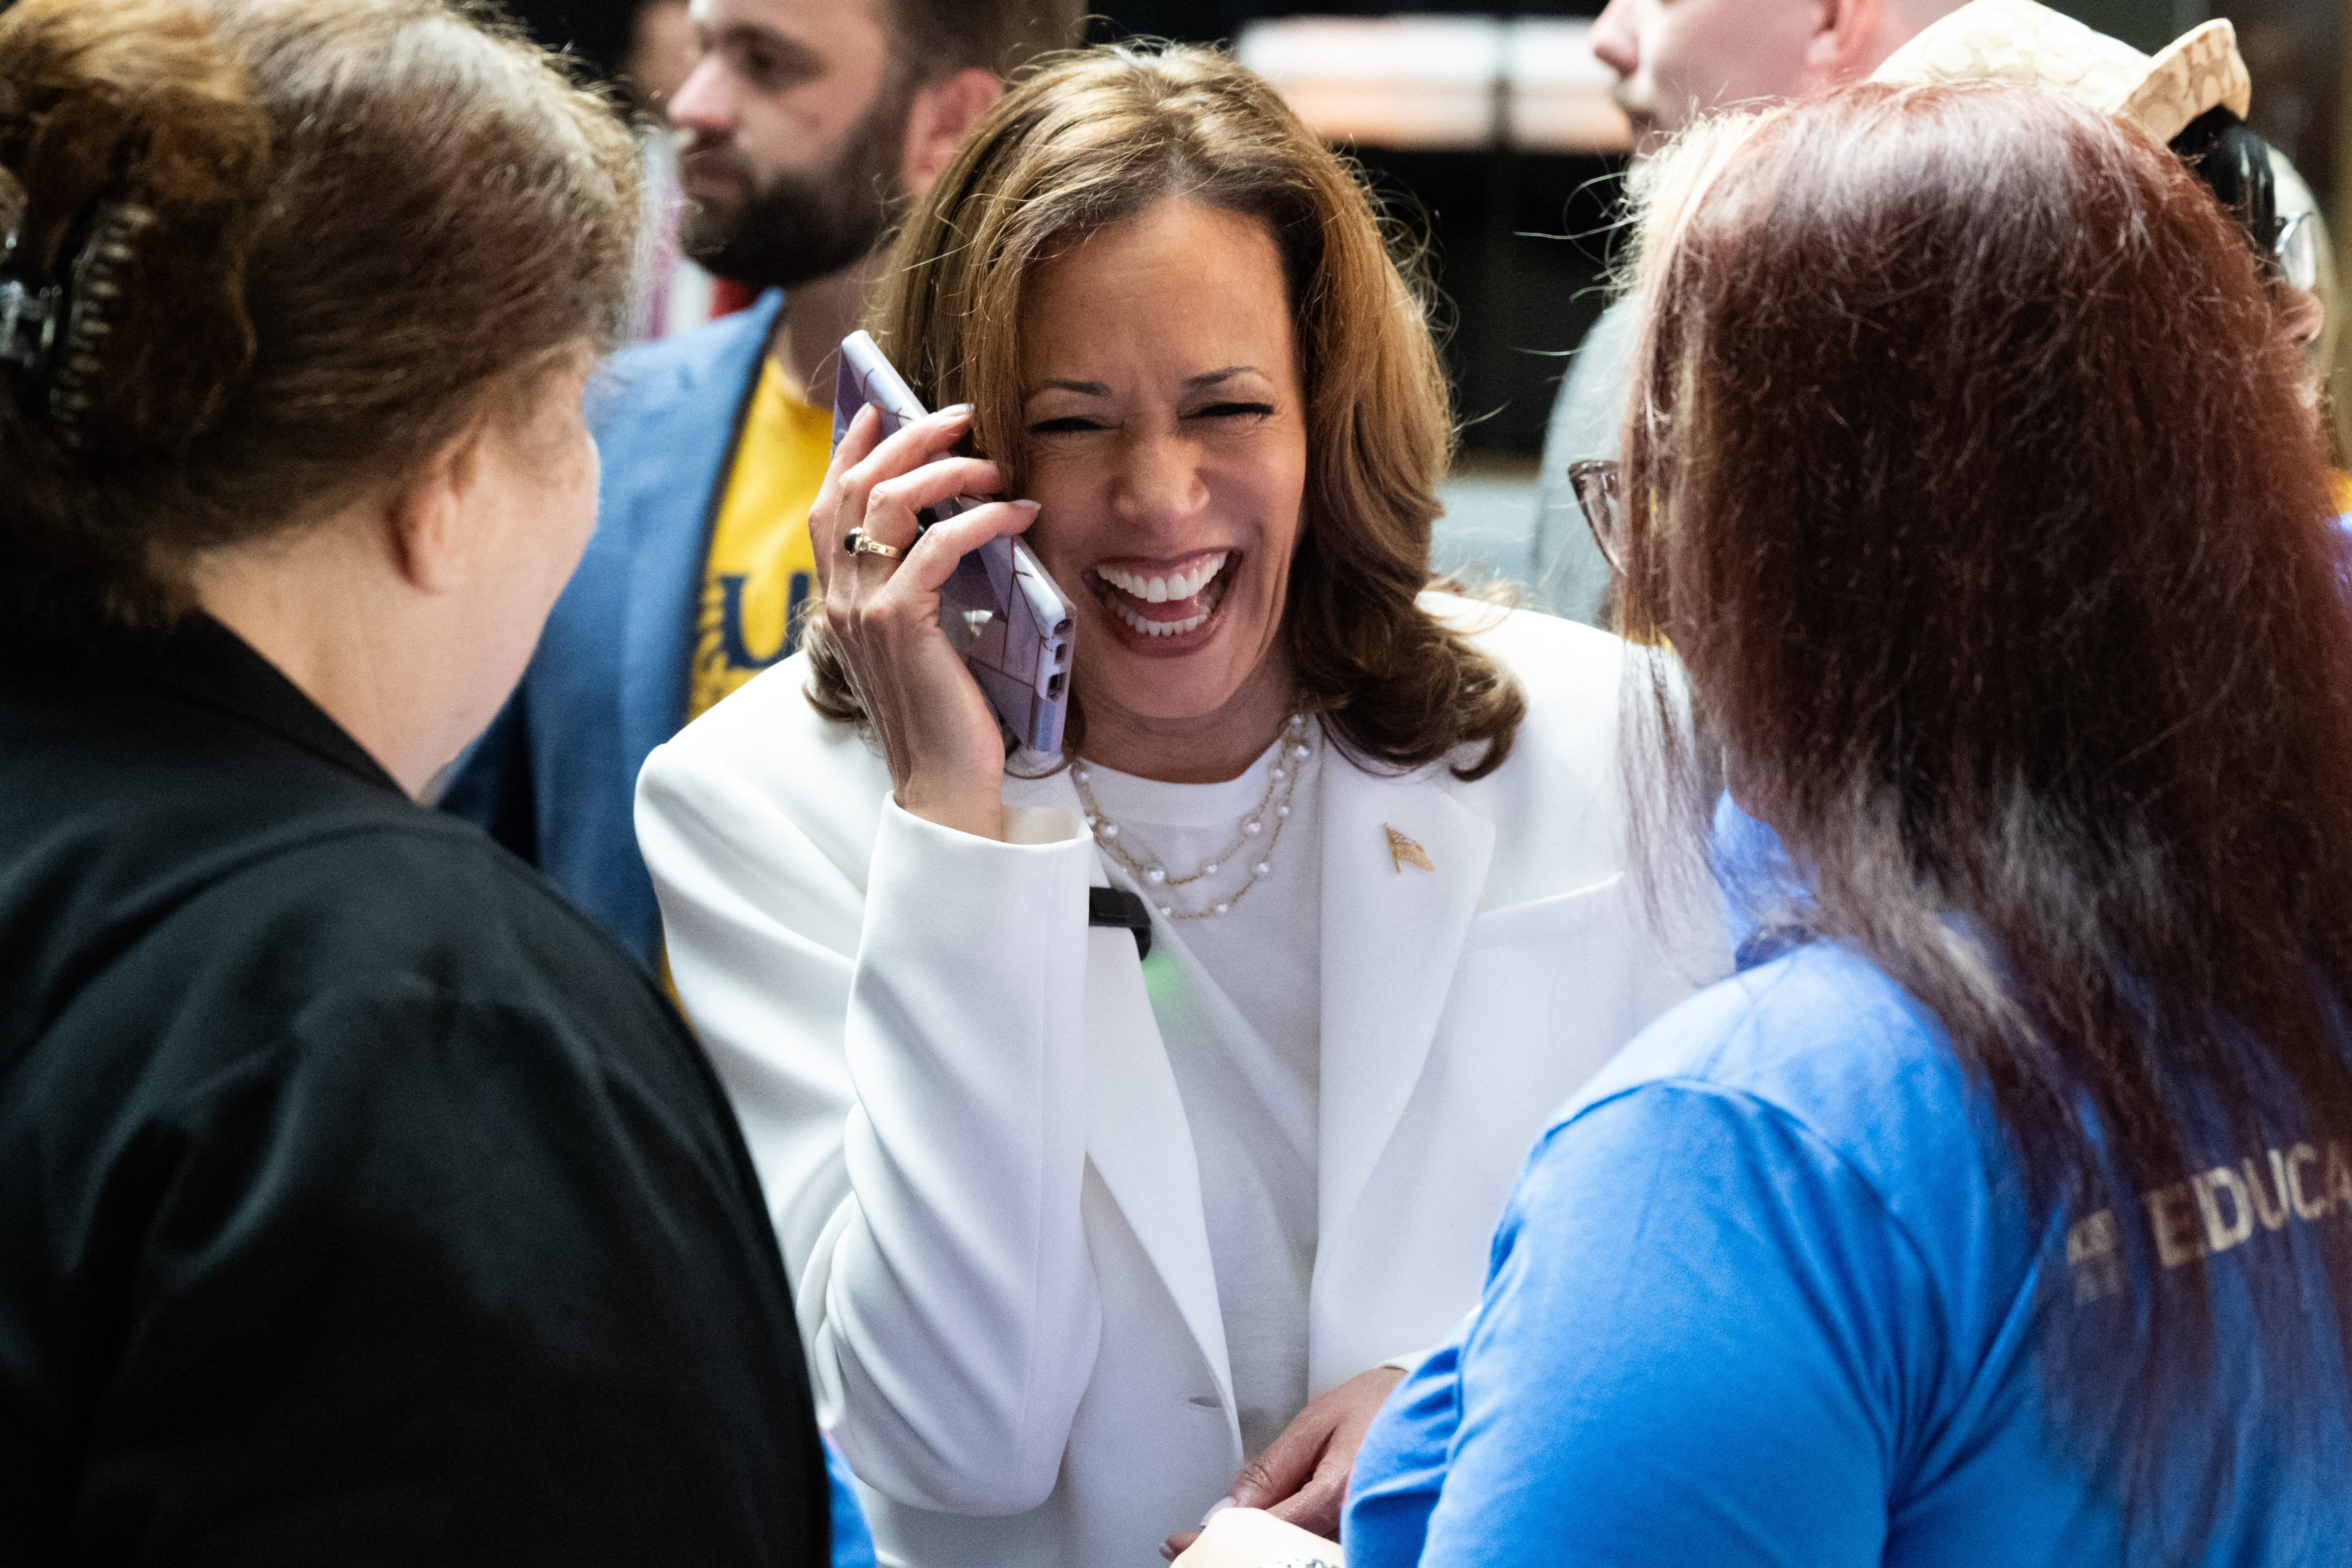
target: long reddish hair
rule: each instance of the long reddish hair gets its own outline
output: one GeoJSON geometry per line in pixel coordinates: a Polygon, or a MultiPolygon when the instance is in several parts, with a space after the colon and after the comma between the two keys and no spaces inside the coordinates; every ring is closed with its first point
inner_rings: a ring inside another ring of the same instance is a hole
{"type": "MultiPolygon", "coordinates": [[[[2112,1209],[2142,1270],[2130,1309],[2210,1325],[2205,1268],[2158,1269],[2148,1257],[2140,1194],[2284,1142],[2352,1141],[2340,1002],[2352,996],[2352,623],[2320,429],[2300,395],[2302,373],[2242,237],[2181,162],[2127,125],[2027,89],[1857,86],[1720,131],[1657,179],[1643,268],[1651,308],[1627,443],[1626,630],[1675,650],[1737,791],[1812,871],[1798,922],[1855,945],[1939,1016],[2016,1147],[2040,1216],[2112,1209]]],[[[2149,1336],[2107,1334],[2082,1394],[2113,1419],[2117,1387],[2145,1390],[2149,1336]]],[[[2298,1226],[2292,1244],[2325,1253],[2340,1319],[2352,1303],[2352,1265],[2334,1226],[2298,1226]]],[[[2295,1303],[2274,1297],[2262,1314],[2265,1354],[2309,1342],[2295,1303]]],[[[2193,1369],[2195,1335],[2174,1337],[2165,1367],[2193,1369]]]]}

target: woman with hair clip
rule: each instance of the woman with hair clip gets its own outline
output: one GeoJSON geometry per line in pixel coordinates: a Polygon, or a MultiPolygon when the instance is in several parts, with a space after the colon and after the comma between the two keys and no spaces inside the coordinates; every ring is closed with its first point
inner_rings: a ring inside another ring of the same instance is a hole
{"type": "Polygon", "coordinates": [[[610,110],[518,37],[437,0],[25,0],[0,18],[0,1562],[44,1563],[824,1563],[873,1561],[852,1499],[829,1485],[783,1272],[740,1136],[688,1033],[634,964],[517,861],[414,799],[504,700],[592,526],[598,459],[582,420],[583,384],[624,322],[637,202],[632,143],[610,110]]]}
{"type": "Polygon", "coordinates": [[[881,439],[871,411],[849,426],[812,515],[824,603],[809,653],[761,677],[651,758],[637,816],[679,992],[743,1117],[799,1294],[824,1418],[866,1487],[884,1552],[936,1567],[1143,1564],[1226,1497],[1331,1531],[1359,1435],[1407,1361],[1475,1302],[1486,1233],[1538,1119],[1645,1022],[1723,965],[1719,919],[1698,900],[1654,922],[1632,886],[1616,769],[1621,645],[1598,632],[1426,591],[1434,486],[1451,447],[1444,388],[1424,313],[1360,183],[1262,81],[1216,52],[1113,48],[1066,58],[1020,84],[977,128],[898,239],[874,333],[932,415],[881,439]],[[940,584],[968,550],[1020,532],[1075,608],[1074,700],[1062,755],[1014,751],[938,622],[940,584]],[[918,512],[951,497],[1006,495],[936,525],[918,540],[918,512]],[[1093,908],[1126,903],[1134,925],[1089,926],[1093,908]]]}
{"type": "MultiPolygon", "coordinates": [[[[2352,990],[2352,640],[2300,353],[2242,237],[2181,163],[2137,125],[2027,87],[1867,85],[1696,132],[1649,170],[1643,227],[1643,349],[1624,470],[1595,528],[1623,576],[1627,626],[1674,647],[1736,797],[1775,827],[1807,874],[1744,969],[1647,1029],[1545,1132],[1506,1211],[1481,1306],[1386,1406],[1362,1448],[1346,1521],[1349,1568],[1602,1562],[1629,1564],[2310,1563],[2336,1560],[2351,1533],[2352,1095],[2343,1007],[2352,990]]],[[[1710,788],[1687,733],[1664,754],[1679,820],[1650,827],[1661,860],[1702,842],[1710,788]]],[[[1671,719],[1664,655],[1644,658],[1671,719]]]]}

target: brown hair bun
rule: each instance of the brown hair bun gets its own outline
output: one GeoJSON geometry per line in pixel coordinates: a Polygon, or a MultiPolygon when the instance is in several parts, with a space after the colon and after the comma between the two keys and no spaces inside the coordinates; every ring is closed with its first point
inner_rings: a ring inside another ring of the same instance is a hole
{"type": "Polygon", "coordinates": [[[26,0],[0,13],[0,192],[17,211],[16,255],[1,268],[0,329],[13,300],[21,321],[0,346],[0,630],[18,620],[76,629],[165,625],[193,605],[192,575],[201,555],[325,519],[371,489],[397,481],[471,426],[529,407],[552,366],[611,347],[625,324],[638,214],[638,149],[606,100],[574,85],[562,64],[472,0],[26,0]]]}
{"type": "Polygon", "coordinates": [[[94,457],[176,453],[208,426],[251,363],[255,340],[244,300],[244,253],[268,188],[269,126],[241,65],[222,45],[205,16],[167,0],[122,0],[97,6],[31,0],[11,22],[7,48],[0,51],[0,164],[14,190],[0,187],[5,271],[28,287],[62,285],[67,316],[44,365],[18,375],[18,409],[64,445],[94,457]]]}

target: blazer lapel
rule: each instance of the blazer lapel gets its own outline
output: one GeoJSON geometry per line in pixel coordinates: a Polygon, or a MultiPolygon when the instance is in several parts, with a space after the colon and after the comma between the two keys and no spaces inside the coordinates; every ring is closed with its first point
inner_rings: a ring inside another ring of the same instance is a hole
{"type": "Polygon", "coordinates": [[[1333,754],[1322,769],[1321,1044],[1318,1224],[1321,1236],[1338,1236],[1400,1118],[1422,1070],[1485,880],[1496,837],[1492,823],[1465,807],[1425,773],[1398,777],[1376,777],[1333,754]]]}
{"type": "Polygon", "coordinates": [[[685,721],[688,687],[700,617],[702,573],[709,535],[731,468],[731,461],[782,300],[773,294],[744,313],[740,326],[705,362],[681,368],[681,385],[633,436],[628,474],[617,477],[629,487],[623,633],[620,729],[633,782],[636,763],[675,734],[685,721]]]}
{"type": "MultiPolygon", "coordinates": [[[[1152,1008],[1132,934],[1122,927],[1090,930],[1084,1013],[1088,1047],[1087,1155],[1175,1302],[1213,1374],[1230,1425],[1238,1419],[1193,1142],[1182,1102],[1152,1008]]],[[[1039,780],[1007,779],[1007,805],[1060,809],[1083,819],[1075,787],[1065,772],[1039,780]]],[[[1097,856],[1095,884],[1132,888],[1124,877],[1113,879],[1097,856]]]]}

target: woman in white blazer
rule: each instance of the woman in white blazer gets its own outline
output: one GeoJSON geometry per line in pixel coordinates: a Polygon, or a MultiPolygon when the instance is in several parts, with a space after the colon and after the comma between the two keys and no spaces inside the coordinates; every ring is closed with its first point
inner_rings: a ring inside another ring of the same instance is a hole
{"type": "Polygon", "coordinates": [[[1618,763],[1621,644],[1591,629],[1422,591],[1450,426],[1427,322],[1358,183],[1256,78],[1212,51],[1107,49],[1068,58],[1007,95],[907,225],[877,315],[877,338],[937,415],[878,441],[870,412],[850,426],[812,514],[824,600],[809,647],[656,752],[641,779],[637,830],[665,910],[671,973],[745,1126],[799,1295],[823,1419],[866,1489],[884,1560],[937,1568],[1139,1566],[1225,1498],[1333,1531],[1356,1443],[1398,1373],[1477,1300],[1489,1227],[1543,1119],[1639,1027],[1724,965],[1720,921],[1709,907],[1654,920],[1628,871],[1618,763]],[[1074,605],[1075,700],[1063,755],[1013,749],[937,622],[939,584],[977,543],[1021,531],[1074,605]],[[1139,899],[1150,932],[1089,922],[1093,889],[1139,899]],[[954,496],[1030,497],[974,506],[918,534],[917,512],[954,496]]]}

